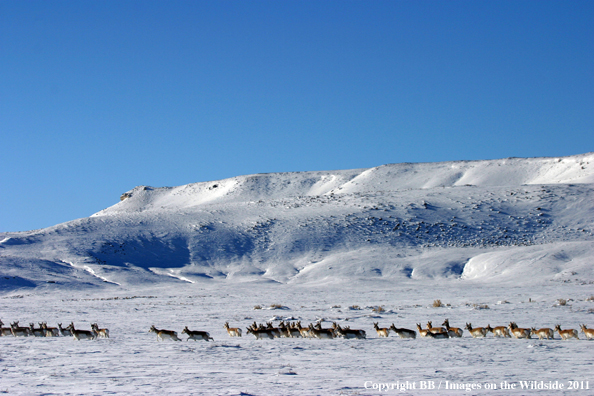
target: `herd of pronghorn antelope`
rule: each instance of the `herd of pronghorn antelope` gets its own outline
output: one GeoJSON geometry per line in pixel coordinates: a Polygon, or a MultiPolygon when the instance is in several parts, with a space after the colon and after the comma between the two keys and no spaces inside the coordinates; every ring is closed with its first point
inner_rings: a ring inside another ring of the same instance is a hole
{"type": "Polygon", "coordinates": [[[91,323],[91,330],[86,330],[76,329],[72,321],[67,327],[63,328],[60,322],[57,327],[49,327],[46,322],[38,322],[39,327],[35,327],[35,323],[30,323],[29,326],[20,326],[18,321],[11,323],[9,327],[3,327],[4,323],[0,320],[0,336],[29,337],[57,337],[61,336],[68,337],[72,337],[76,340],[86,339],[93,340],[99,338],[109,338],[109,330],[105,328],[99,328],[98,323],[91,323]]]}
{"type": "MultiPolygon", "coordinates": [[[[310,324],[304,327],[300,321],[286,323],[281,321],[276,328],[271,321],[261,325],[254,322],[246,328],[248,334],[252,334],[257,339],[292,338],[314,338],[321,339],[348,338],[366,339],[367,335],[364,329],[352,329],[333,322],[331,327],[323,328],[320,322],[310,324]]],[[[515,322],[510,322],[508,326],[484,327],[473,327],[471,323],[466,323],[465,329],[469,331],[470,335],[474,338],[486,337],[490,331],[494,337],[521,338],[531,339],[535,335],[540,339],[554,339],[554,333],[557,332],[562,340],[567,340],[571,338],[579,339],[577,330],[573,329],[562,330],[559,324],[554,329],[548,328],[519,328],[515,322]]],[[[447,318],[442,324],[442,327],[433,327],[431,320],[426,324],[426,328],[422,328],[421,324],[417,324],[417,331],[403,328],[398,328],[392,323],[390,327],[379,327],[378,323],[373,324],[378,337],[388,337],[390,332],[394,332],[401,338],[409,338],[413,339],[417,337],[417,332],[422,337],[441,339],[463,337],[464,329],[451,327],[447,318]]],[[[157,340],[169,340],[181,341],[174,330],[160,330],[152,326],[148,332],[157,333],[157,340]]],[[[209,333],[204,331],[190,331],[186,325],[181,334],[188,334],[188,340],[213,340],[209,333]]],[[[242,328],[231,327],[228,322],[223,325],[230,337],[242,337],[242,328]]],[[[580,326],[587,339],[594,339],[594,329],[590,329],[584,324],[580,326]]]]}
{"type": "MultiPolygon", "coordinates": [[[[302,326],[301,321],[287,322],[282,321],[275,327],[271,321],[264,324],[253,323],[245,329],[257,339],[292,338],[306,338],[329,339],[340,338],[355,339],[366,339],[367,335],[365,330],[342,326],[335,322],[328,328],[323,328],[320,322],[302,326]]],[[[48,327],[46,322],[39,322],[36,328],[33,322],[23,328],[17,321],[4,328],[4,323],[0,320],[0,336],[29,337],[49,337],[70,336],[77,340],[85,339],[92,340],[99,338],[109,338],[109,329],[99,327],[97,323],[91,323],[91,330],[76,329],[72,321],[67,327],[63,328],[60,322],[57,327],[48,327]]],[[[572,338],[579,339],[577,329],[561,329],[560,324],[552,328],[521,328],[514,322],[510,322],[507,326],[485,327],[473,327],[471,323],[466,323],[465,328],[473,338],[484,338],[490,333],[495,337],[499,337],[523,339],[530,339],[534,336],[541,340],[546,339],[553,339],[556,331],[562,340],[567,340],[572,338]]],[[[390,327],[379,327],[379,323],[372,323],[379,338],[389,337],[389,333],[393,332],[401,338],[415,339],[418,333],[420,337],[440,339],[463,337],[464,332],[463,328],[451,327],[447,318],[440,327],[434,327],[430,320],[424,329],[420,324],[416,324],[417,330],[398,328],[392,323],[390,327]]],[[[158,340],[166,340],[181,341],[176,331],[163,329],[157,329],[154,325],[149,328],[149,333],[155,333],[158,340]]],[[[180,332],[188,336],[187,340],[194,340],[215,341],[207,331],[189,330],[187,326],[180,332]]],[[[223,326],[230,337],[242,337],[242,329],[237,327],[231,327],[227,321],[223,326]]],[[[594,329],[589,329],[583,323],[580,327],[582,332],[588,340],[594,339],[594,329]]]]}

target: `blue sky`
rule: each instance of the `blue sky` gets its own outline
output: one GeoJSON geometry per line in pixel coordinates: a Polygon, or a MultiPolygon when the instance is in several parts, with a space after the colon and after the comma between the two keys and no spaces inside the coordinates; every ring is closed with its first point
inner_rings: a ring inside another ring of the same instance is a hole
{"type": "Polygon", "coordinates": [[[138,185],[171,186],[255,173],[364,168],[390,163],[573,155],[594,150],[594,1],[302,1],[34,1],[4,0],[0,2],[0,231],[20,231],[45,227],[86,216],[117,203],[120,195],[138,185]]]}

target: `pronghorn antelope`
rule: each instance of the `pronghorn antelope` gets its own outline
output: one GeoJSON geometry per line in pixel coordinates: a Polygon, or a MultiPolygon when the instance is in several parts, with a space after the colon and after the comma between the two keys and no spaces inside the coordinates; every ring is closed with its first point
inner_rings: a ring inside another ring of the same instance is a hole
{"type": "Polygon", "coordinates": [[[166,339],[170,339],[176,341],[181,341],[177,336],[177,332],[170,330],[161,330],[157,329],[154,325],[152,325],[149,331],[149,333],[156,333],[158,342],[160,340],[164,341],[166,339]]]}
{"type": "Polygon", "coordinates": [[[16,321],[10,325],[13,336],[18,337],[28,337],[30,334],[30,328],[26,327],[20,327],[19,325],[19,321],[16,321]]]}
{"type": "Polygon", "coordinates": [[[262,339],[266,338],[273,339],[275,338],[273,332],[267,329],[262,329],[252,326],[251,327],[247,327],[247,333],[250,333],[254,335],[256,339],[262,339]]]}
{"type": "Polygon", "coordinates": [[[97,323],[92,323],[94,324],[91,324],[92,329],[96,332],[98,337],[103,338],[109,338],[109,329],[105,328],[100,329],[97,323]]]}
{"type": "Polygon", "coordinates": [[[290,338],[291,336],[290,330],[288,326],[283,322],[285,321],[280,321],[278,329],[280,330],[281,336],[282,337],[290,338]]]}
{"type": "Polygon", "coordinates": [[[187,334],[188,336],[187,342],[191,339],[195,341],[199,340],[203,340],[207,341],[211,340],[214,341],[214,340],[210,335],[208,332],[202,331],[193,331],[189,330],[187,326],[182,330],[182,334],[187,334]]]}
{"type": "Polygon", "coordinates": [[[72,332],[69,328],[68,325],[66,328],[62,328],[62,324],[60,323],[58,323],[58,329],[61,335],[64,336],[73,336],[72,332]]]}
{"type": "Polygon", "coordinates": [[[254,321],[252,325],[248,327],[248,332],[254,335],[257,339],[270,338],[276,338],[280,337],[280,330],[272,326],[272,323],[268,322],[265,327],[263,324],[258,324],[254,321]]]}
{"type": "Polygon", "coordinates": [[[580,325],[582,331],[585,335],[588,340],[593,339],[594,339],[594,329],[588,329],[585,324],[581,324],[583,325],[580,325]]]}
{"type": "Polygon", "coordinates": [[[36,337],[45,337],[45,332],[42,327],[36,328],[34,327],[34,323],[31,323],[29,324],[30,328],[30,332],[36,337]]]}
{"type": "Polygon", "coordinates": [[[58,328],[52,327],[48,327],[46,322],[42,322],[40,323],[39,324],[41,328],[42,328],[44,332],[46,337],[56,337],[60,336],[60,333],[58,328]]]}
{"type": "Polygon", "coordinates": [[[354,329],[350,329],[350,327],[342,327],[335,322],[333,322],[333,327],[334,331],[337,336],[341,336],[347,339],[355,339],[353,338],[362,339],[366,339],[366,333],[364,330],[354,329]]]}
{"type": "Polygon", "coordinates": [[[380,328],[378,327],[378,323],[374,323],[374,327],[379,337],[388,337],[390,329],[388,328],[380,328]]]}
{"type": "Polygon", "coordinates": [[[94,330],[88,331],[90,330],[79,330],[75,329],[73,322],[70,323],[69,328],[73,335],[74,339],[78,341],[78,340],[85,339],[92,340],[96,339],[97,335],[97,334],[94,330]]]}
{"type": "Polygon", "coordinates": [[[228,333],[229,336],[234,337],[241,337],[242,335],[242,330],[239,328],[233,328],[229,327],[229,323],[227,321],[224,325],[224,327],[228,333]]]}
{"type": "Polygon", "coordinates": [[[273,322],[267,322],[267,330],[271,331],[274,336],[274,337],[279,338],[282,336],[283,336],[283,331],[279,328],[274,327],[272,323],[273,322]]]}
{"type": "Polygon", "coordinates": [[[296,325],[296,327],[299,331],[301,335],[302,338],[309,338],[313,337],[308,328],[303,328],[300,321],[298,321],[296,325]]]}
{"type": "Polygon", "coordinates": [[[494,337],[500,337],[511,338],[511,336],[509,332],[507,327],[503,326],[498,326],[494,328],[490,327],[488,324],[487,329],[487,330],[493,333],[494,337]]]}
{"type": "Polygon", "coordinates": [[[473,338],[478,338],[485,337],[488,331],[486,327],[473,328],[470,322],[466,324],[466,328],[470,333],[473,338]]]}
{"type": "Polygon", "coordinates": [[[400,338],[410,338],[415,339],[416,337],[416,332],[413,330],[411,330],[403,328],[396,328],[394,324],[393,322],[388,330],[395,332],[400,338]]]}
{"type": "Polygon", "coordinates": [[[0,336],[12,336],[12,329],[9,327],[1,327],[5,324],[0,320],[0,336]]]}
{"type": "Polygon", "coordinates": [[[309,326],[309,332],[311,336],[319,339],[333,339],[335,335],[333,329],[323,329],[320,324],[319,322],[315,327],[312,323],[309,326]]]}
{"type": "Polygon", "coordinates": [[[280,332],[281,337],[283,337],[290,338],[291,336],[289,326],[283,321],[282,320],[279,324],[278,328],[280,332]]]}
{"type": "Polygon", "coordinates": [[[290,337],[295,338],[301,338],[302,336],[301,332],[300,331],[298,327],[297,329],[296,323],[289,323],[288,328],[288,333],[290,337]]]}
{"type": "Polygon", "coordinates": [[[440,332],[432,333],[430,330],[425,337],[439,339],[444,339],[449,338],[449,334],[446,332],[440,332]]]}
{"type": "Polygon", "coordinates": [[[335,322],[331,324],[337,336],[341,336],[347,339],[355,338],[362,339],[367,339],[367,333],[365,333],[365,330],[351,329],[350,326],[343,327],[335,322]]]}
{"type": "Polygon", "coordinates": [[[450,337],[462,337],[463,333],[463,330],[459,328],[456,328],[450,327],[448,318],[447,320],[446,318],[442,325],[445,326],[446,329],[449,336],[450,337]]]}
{"type": "Polygon", "coordinates": [[[420,336],[423,337],[431,337],[432,334],[429,329],[423,329],[420,324],[418,324],[416,325],[420,336]],[[431,335],[429,335],[430,333],[431,335]]]}
{"type": "Polygon", "coordinates": [[[351,329],[350,326],[348,326],[343,329],[347,334],[355,334],[356,338],[359,339],[366,339],[366,334],[365,330],[359,329],[351,329]]]}
{"type": "Polygon", "coordinates": [[[571,338],[574,338],[579,339],[577,330],[573,329],[562,330],[559,325],[555,325],[557,326],[553,329],[558,332],[560,336],[563,340],[567,340],[571,338]]]}
{"type": "Polygon", "coordinates": [[[554,339],[554,333],[553,329],[547,328],[542,328],[537,330],[536,328],[532,327],[531,329],[531,333],[537,335],[539,339],[539,340],[546,339],[554,339]]]}
{"type": "Polygon", "coordinates": [[[429,329],[431,333],[435,334],[438,333],[445,333],[447,332],[446,328],[442,327],[432,327],[432,322],[430,321],[429,320],[426,326],[428,330],[429,329]]]}
{"type": "Polygon", "coordinates": [[[523,338],[531,339],[531,330],[527,328],[518,328],[517,324],[515,322],[511,322],[508,326],[508,328],[513,336],[518,339],[523,338]]]}

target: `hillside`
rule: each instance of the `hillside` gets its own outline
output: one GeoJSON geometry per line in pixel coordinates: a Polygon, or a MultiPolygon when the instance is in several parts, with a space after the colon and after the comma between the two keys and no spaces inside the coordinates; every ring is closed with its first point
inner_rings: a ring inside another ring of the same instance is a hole
{"type": "Polygon", "coordinates": [[[477,282],[543,283],[553,281],[590,283],[594,281],[594,269],[591,258],[594,251],[594,153],[566,157],[385,165],[370,169],[249,175],[176,187],[137,187],[122,195],[120,202],[91,216],[44,229],[25,232],[0,233],[0,292],[25,287],[109,287],[158,284],[165,282],[198,283],[224,280],[231,282],[255,280],[284,283],[335,283],[365,280],[396,282],[413,282],[420,279],[477,282]]]}

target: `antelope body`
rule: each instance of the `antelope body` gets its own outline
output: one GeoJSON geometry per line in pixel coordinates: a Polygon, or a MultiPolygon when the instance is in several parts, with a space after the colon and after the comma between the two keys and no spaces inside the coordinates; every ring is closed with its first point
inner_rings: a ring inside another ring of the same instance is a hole
{"type": "Polygon", "coordinates": [[[43,323],[39,323],[40,326],[43,330],[45,334],[45,337],[59,337],[60,335],[59,329],[54,327],[48,327],[46,322],[41,322],[43,323]]]}
{"type": "Polygon", "coordinates": [[[554,330],[558,332],[560,336],[563,340],[567,340],[571,338],[579,339],[577,330],[573,329],[561,330],[560,325],[556,325],[555,329],[554,330]]]}
{"type": "Polygon", "coordinates": [[[347,339],[366,339],[366,333],[364,330],[354,329],[350,329],[350,327],[342,327],[335,322],[333,324],[333,328],[337,336],[341,336],[347,339]]]}
{"type": "Polygon", "coordinates": [[[29,323],[31,335],[32,334],[36,337],[45,337],[45,332],[42,327],[36,328],[35,328],[33,323],[29,323]]]}
{"type": "Polygon", "coordinates": [[[89,340],[93,340],[97,338],[97,334],[94,330],[88,331],[90,330],[79,330],[75,329],[74,325],[72,322],[69,326],[69,328],[73,335],[74,339],[78,341],[79,340],[84,339],[89,340]]]}
{"type": "Polygon", "coordinates": [[[193,331],[189,330],[187,326],[182,330],[182,334],[187,334],[188,336],[188,341],[191,339],[195,341],[199,340],[203,340],[207,341],[211,340],[214,341],[214,340],[210,335],[208,332],[202,331],[193,331]]]}
{"type": "Polygon", "coordinates": [[[30,334],[30,329],[31,328],[18,326],[19,322],[18,320],[10,325],[13,336],[18,337],[28,337],[30,334]]]}
{"type": "Polygon", "coordinates": [[[256,339],[265,339],[263,338],[273,339],[275,338],[273,332],[267,329],[261,329],[250,327],[247,328],[247,333],[250,333],[254,335],[256,339]]]}
{"type": "Polygon", "coordinates": [[[98,337],[105,338],[109,338],[109,329],[105,328],[100,329],[97,323],[92,323],[94,324],[91,324],[92,329],[96,332],[98,337]]]}
{"type": "Polygon", "coordinates": [[[301,335],[302,338],[309,338],[313,337],[308,328],[303,328],[300,321],[298,321],[296,325],[296,327],[299,331],[301,335]]]}
{"type": "Polygon", "coordinates": [[[421,325],[419,324],[416,325],[420,336],[423,337],[431,337],[432,334],[429,329],[422,329],[421,325]],[[431,335],[429,335],[430,333],[431,335]]]}
{"type": "Polygon", "coordinates": [[[152,325],[149,331],[149,333],[156,333],[157,337],[157,340],[160,340],[164,341],[166,339],[170,339],[176,341],[182,341],[177,337],[177,332],[170,330],[161,330],[157,329],[154,325],[152,325]]]}
{"type": "Polygon", "coordinates": [[[488,331],[486,327],[483,327],[473,328],[470,322],[466,324],[466,328],[470,333],[473,338],[480,338],[485,337],[488,331]]]}
{"type": "Polygon", "coordinates": [[[531,330],[527,328],[518,328],[517,324],[515,322],[511,322],[508,326],[508,328],[514,336],[514,337],[518,339],[522,338],[531,339],[531,330]]]}
{"type": "Polygon", "coordinates": [[[491,332],[492,332],[495,337],[502,337],[511,338],[511,336],[509,332],[507,327],[503,326],[498,326],[494,328],[491,328],[489,324],[486,329],[491,332]]]}
{"type": "Polygon", "coordinates": [[[267,330],[271,332],[272,332],[273,336],[277,338],[280,338],[282,335],[283,337],[283,330],[280,328],[274,327],[272,323],[273,322],[267,322],[267,330]]]}
{"type": "Polygon", "coordinates": [[[229,327],[229,323],[227,321],[224,325],[224,327],[226,330],[229,336],[234,337],[241,337],[242,335],[242,330],[239,328],[233,328],[229,327]]]}
{"type": "Polygon", "coordinates": [[[60,322],[58,325],[58,329],[61,335],[64,336],[73,336],[72,332],[71,331],[68,326],[66,328],[62,328],[62,324],[60,322]]]}
{"type": "Polygon", "coordinates": [[[378,327],[378,323],[374,323],[374,327],[379,337],[388,337],[390,329],[388,328],[380,328],[378,327]]]}
{"type": "Polygon", "coordinates": [[[448,318],[447,320],[446,318],[442,325],[445,326],[446,329],[449,336],[450,337],[462,337],[463,333],[463,330],[459,328],[451,327],[450,327],[448,318]]]}
{"type": "Polygon", "coordinates": [[[335,337],[334,330],[332,329],[324,329],[320,327],[322,326],[318,323],[315,327],[312,323],[309,327],[309,332],[311,336],[319,339],[332,339],[335,337]]]}
{"type": "Polygon", "coordinates": [[[401,338],[410,338],[415,339],[416,337],[416,332],[413,330],[411,330],[403,328],[396,328],[393,322],[389,329],[394,332],[401,338]]]}
{"type": "Polygon", "coordinates": [[[288,333],[290,337],[295,338],[302,338],[302,336],[301,332],[294,322],[293,324],[289,323],[288,328],[288,333]]]}
{"type": "Polygon", "coordinates": [[[554,339],[554,333],[553,329],[547,328],[542,328],[537,330],[536,328],[532,327],[531,330],[532,334],[536,334],[538,336],[539,340],[546,339],[554,339]]]}
{"type": "Polygon", "coordinates": [[[446,333],[447,331],[447,329],[443,327],[432,327],[432,322],[430,321],[428,321],[427,325],[426,325],[428,330],[429,329],[431,333],[435,334],[438,333],[446,333]]]}
{"type": "Polygon", "coordinates": [[[284,337],[290,338],[292,337],[289,325],[285,324],[282,320],[281,323],[279,325],[279,329],[281,333],[281,336],[284,337]]]}
{"type": "Polygon", "coordinates": [[[440,332],[432,333],[430,330],[425,337],[439,339],[445,339],[449,338],[449,334],[445,332],[440,332]]]}
{"type": "Polygon", "coordinates": [[[594,329],[588,329],[585,324],[581,324],[583,325],[580,325],[582,331],[585,335],[588,340],[593,339],[594,339],[594,329]]]}
{"type": "Polygon", "coordinates": [[[1,327],[5,324],[0,320],[0,336],[13,336],[12,329],[9,327],[1,327]]]}

